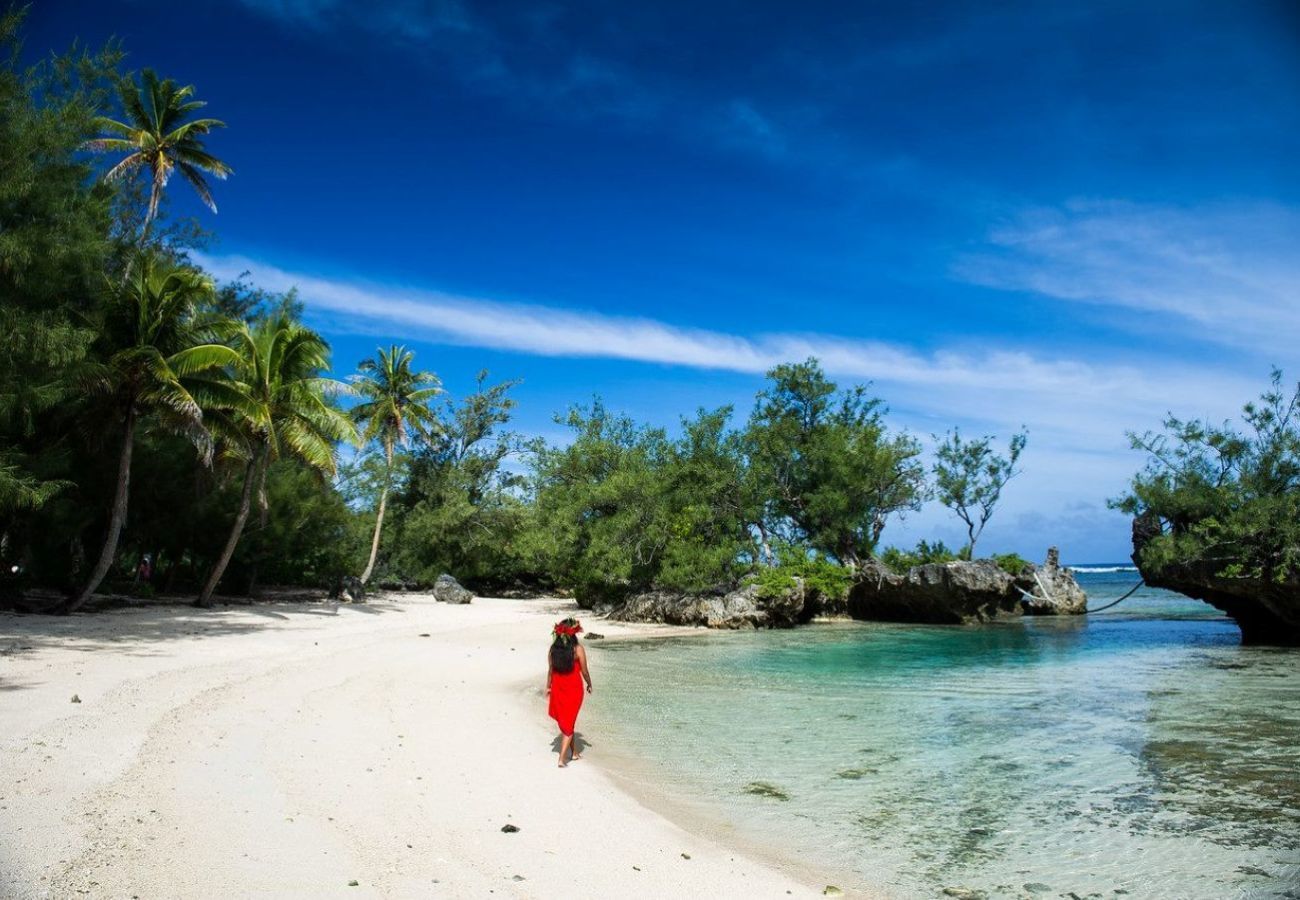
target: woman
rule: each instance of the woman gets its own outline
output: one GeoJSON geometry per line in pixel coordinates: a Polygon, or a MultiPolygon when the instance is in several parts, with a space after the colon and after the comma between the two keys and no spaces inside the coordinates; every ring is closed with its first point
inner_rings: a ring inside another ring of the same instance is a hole
{"type": "Polygon", "coordinates": [[[549,714],[558,724],[561,736],[558,766],[565,767],[570,759],[580,759],[574,736],[574,728],[578,712],[584,700],[582,684],[585,680],[587,694],[593,690],[584,649],[578,642],[577,635],[582,632],[582,626],[576,619],[566,618],[554,626],[552,642],[548,656],[547,692],[549,696],[549,714]]]}

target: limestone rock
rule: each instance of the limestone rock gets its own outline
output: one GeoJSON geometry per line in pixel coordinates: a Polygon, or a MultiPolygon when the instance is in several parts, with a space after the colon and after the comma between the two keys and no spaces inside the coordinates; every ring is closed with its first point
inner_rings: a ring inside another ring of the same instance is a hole
{"type": "Polygon", "coordinates": [[[470,604],[473,598],[473,593],[462,586],[450,574],[442,574],[437,578],[433,587],[433,594],[436,600],[452,604],[470,604]]]}
{"type": "Polygon", "coordinates": [[[1087,595],[1069,570],[1060,566],[1058,548],[1050,547],[1043,565],[1028,565],[1015,579],[1015,587],[1024,593],[1020,594],[1024,614],[1031,615],[1079,615],[1087,612],[1087,595]],[[1029,594],[1034,600],[1024,595],[1029,594]]]}
{"type": "Polygon", "coordinates": [[[914,567],[905,575],[894,574],[873,560],[863,567],[860,580],[850,592],[848,606],[850,615],[858,619],[882,621],[951,624],[987,621],[998,618],[1019,616],[1022,612],[1013,578],[990,560],[958,561],[940,564],[934,563],[914,567]]]}
{"type": "Polygon", "coordinates": [[[1134,550],[1132,558],[1146,584],[1180,593],[1213,605],[1234,619],[1240,628],[1244,644],[1300,646],[1300,575],[1293,574],[1280,580],[1265,577],[1225,576],[1222,563],[1191,562],[1155,568],[1143,563],[1141,552],[1148,542],[1160,533],[1160,523],[1140,516],[1133,521],[1132,537],[1134,550]]]}
{"type": "Polygon", "coordinates": [[[760,595],[757,585],[752,583],[725,593],[692,594],[670,591],[651,591],[634,594],[617,603],[595,605],[596,611],[618,621],[653,622],[724,629],[739,629],[769,627],[790,627],[809,618],[804,611],[806,597],[801,585],[792,590],[773,597],[760,595]]]}

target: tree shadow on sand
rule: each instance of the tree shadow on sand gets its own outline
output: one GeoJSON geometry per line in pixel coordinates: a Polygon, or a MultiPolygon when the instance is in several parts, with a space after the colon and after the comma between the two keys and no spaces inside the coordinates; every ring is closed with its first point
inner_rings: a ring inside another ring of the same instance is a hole
{"type": "MultiPolygon", "coordinates": [[[[373,616],[404,612],[402,605],[381,599],[363,604],[340,604],[332,602],[260,602],[256,604],[222,605],[203,610],[184,603],[157,602],[125,608],[103,609],[63,616],[9,612],[0,612],[0,661],[51,648],[88,652],[109,652],[133,656],[153,656],[163,652],[159,645],[176,641],[203,640],[275,630],[305,619],[329,619],[339,616],[341,610],[373,616]]],[[[0,679],[0,690],[15,690],[13,683],[0,679]]]]}

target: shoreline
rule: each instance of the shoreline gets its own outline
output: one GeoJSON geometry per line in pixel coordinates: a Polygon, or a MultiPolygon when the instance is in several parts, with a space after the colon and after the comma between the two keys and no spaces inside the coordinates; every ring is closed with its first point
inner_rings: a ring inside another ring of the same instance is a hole
{"type": "MultiPolygon", "coordinates": [[[[469,607],[446,606],[423,594],[384,595],[365,605],[287,604],[198,610],[158,605],[61,618],[0,613],[0,895],[20,897],[98,896],[179,897],[297,894],[355,896],[552,896],[579,890],[596,895],[819,896],[827,882],[758,852],[706,822],[682,822],[620,782],[617,759],[594,755],[560,771],[552,754],[553,724],[545,715],[542,660],[549,623],[574,609],[573,601],[478,599],[469,607]]],[[[600,621],[609,637],[691,633],[695,630],[600,621]]]]}

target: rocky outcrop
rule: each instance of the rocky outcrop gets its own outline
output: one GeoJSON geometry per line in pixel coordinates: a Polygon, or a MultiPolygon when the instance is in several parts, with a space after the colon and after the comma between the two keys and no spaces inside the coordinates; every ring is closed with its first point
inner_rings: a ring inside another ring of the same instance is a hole
{"type": "Polygon", "coordinates": [[[901,575],[888,570],[874,560],[865,566],[848,599],[848,612],[853,618],[866,620],[944,624],[983,622],[1029,614],[1072,615],[1086,612],[1087,597],[1068,570],[1060,566],[1057,548],[1050,548],[1044,565],[1030,565],[1014,577],[989,559],[920,565],[901,575]]]}
{"type": "Polygon", "coordinates": [[[848,611],[853,618],[876,621],[952,624],[989,621],[998,618],[1018,616],[1023,611],[1014,585],[1015,579],[990,559],[926,564],[912,568],[904,575],[897,574],[874,562],[863,570],[861,579],[849,593],[848,611]]]}
{"type": "Polygon", "coordinates": [[[1133,522],[1132,537],[1134,550],[1132,558],[1147,585],[1177,592],[1213,605],[1235,620],[1241,631],[1243,644],[1300,646],[1300,575],[1293,574],[1280,580],[1263,577],[1231,577],[1223,574],[1223,562],[1193,562],[1156,568],[1143,563],[1142,549],[1162,532],[1158,522],[1139,516],[1133,522]]]}
{"type": "Polygon", "coordinates": [[[829,598],[806,586],[801,578],[792,578],[787,590],[762,592],[755,582],[729,592],[686,593],[658,589],[621,596],[600,597],[578,592],[579,606],[618,621],[650,622],[727,629],[790,627],[821,617],[849,616],[860,620],[950,624],[981,622],[1030,614],[1075,614],[1086,612],[1086,596],[1069,571],[1061,567],[1054,547],[1043,566],[1031,565],[1014,578],[991,560],[963,561],[917,566],[903,576],[890,571],[874,560],[868,560],[846,599],[829,598]]]}
{"type": "Polygon", "coordinates": [[[436,579],[432,592],[436,600],[452,604],[470,604],[473,598],[473,593],[459,584],[450,574],[443,574],[436,579]]]}
{"type": "Polygon", "coordinates": [[[790,590],[774,596],[766,596],[752,583],[733,591],[707,594],[692,594],[660,590],[636,593],[616,602],[594,602],[592,610],[617,621],[648,622],[726,629],[770,628],[791,627],[812,617],[807,593],[799,582],[790,590]]]}
{"type": "Polygon", "coordinates": [[[1029,565],[1015,577],[1014,585],[1021,596],[1023,612],[1028,615],[1079,615],[1087,612],[1087,596],[1070,571],[1060,565],[1058,548],[1050,547],[1043,565],[1029,565]]]}

